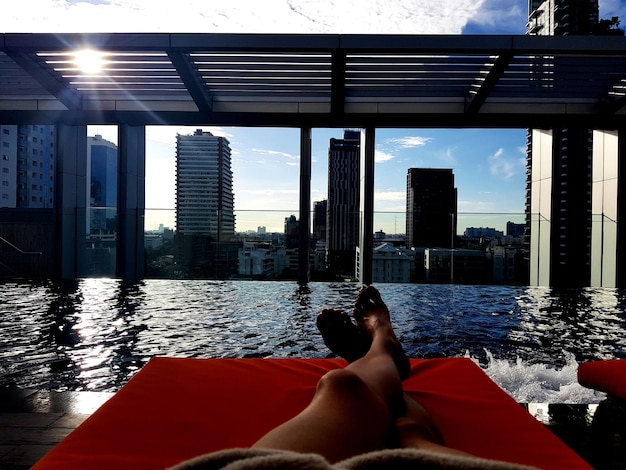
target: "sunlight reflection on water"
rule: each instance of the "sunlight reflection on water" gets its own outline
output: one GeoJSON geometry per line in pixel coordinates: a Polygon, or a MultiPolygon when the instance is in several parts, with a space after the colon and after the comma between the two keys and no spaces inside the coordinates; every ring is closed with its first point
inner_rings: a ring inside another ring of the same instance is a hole
{"type": "MultiPolygon", "coordinates": [[[[4,283],[0,301],[0,385],[61,390],[113,391],[118,389],[152,357],[158,355],[185,357],[329,357],[328,353],[315,326],[315,318],[321,309],[329,306],[350,311],[359,286],[352,283],[311,283],[306,289],[289,282],[150,280],[135,284],[109,279],[85,279],[73,283],[37,285],[22,283],[4,283]]],[[[614,289],[557,290],[525,287],[383,284],[378,286],[392,313],[397,333],[412,358],[471,356],[495,379],[514,395],[541,376],[553,378],[544,380],[544,390],[560,389],[575,380],[577,361],[626,357],[624,292],[614,289]]],[[[575,400],[596,400],[592,395],[575,400]]]]}

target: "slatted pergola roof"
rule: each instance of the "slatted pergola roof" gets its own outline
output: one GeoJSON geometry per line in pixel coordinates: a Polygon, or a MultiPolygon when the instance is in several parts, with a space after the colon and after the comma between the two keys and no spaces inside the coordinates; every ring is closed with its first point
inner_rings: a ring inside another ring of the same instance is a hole
{"type": "Polygon", "coordinates": [[[0,34],[0,124],[45,123],[85,124],[283,126],[296,127],[545,127],[578,124],[615,129],[626,122],[626,38],[610,36],[468,36],[217,34],[45,34],[0,34]],[[78,66],[77,53],[86,50],[98,51],[101,70],[85,71],[78,66]]]}

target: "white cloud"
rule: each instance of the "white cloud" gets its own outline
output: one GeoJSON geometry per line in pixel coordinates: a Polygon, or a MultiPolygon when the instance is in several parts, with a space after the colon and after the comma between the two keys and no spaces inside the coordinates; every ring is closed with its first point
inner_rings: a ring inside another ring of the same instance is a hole
{"type": "Polygon", "coordinates": [[[406,191],[382,191],[380,192],[375,192],[374,200],[378,201],[406,201],[406,191]]]}
{"type": "Polygon", "coordinates": [[[453,150],[449,148],[445,150],[441,152],[440,151],[439,157],[441,161],[449,165],[452,165],[456,163],[456,160],[453,154],[453,150]]]}
{"type": "Polygon", "coordinates": [[[525,0],[485,0],[472,19],[472,22],[485,26],[504,28],[516,34],[524,34],[525,28],[528,18],[528,2],[525,0]]]}
{"type": "Polygon", "coordinates": [[[457,204],[457,209],[459,213],[489,213],[494,211],[494,203],[485,201],[474,201],[460,200],[457,204]]]}
{"type": "Polygon", "coordinates": [[[429,0],[361,0],[356,4],[342,0],[266,0],[262,2],[247,0],[230,0],[226,2],[211,2],[204,0],[180,0],[176,2],[157,0],[23,0],[12,2],[3,2],[0,23],[0,32],[162,32],[301,33],[317,33],[460,34],[466,23],[478,13],[485,0],[448,0],[444,2],[433,2],[429,0]]]}
{"type": "Polygon", "coordinates": [[[498,176],[506,180],[510,179],[517,174],[518,170],[524,167],[525,163],[525,159],[515,158],[509,158],[504,155],[504,151],[501,147],[492,155],[488,159],[490,171],[493,175],[498,176]]]}
{"type": "Polygon", "coordinates": [[[389,161],[395,158],[395,156],[389,153],[384,152],[376,149],[375,154],[375,162],[377,163],[381,163],[389,161]]]}
{"type": "Polygon", "coordinates": [[[257,196],[262,196],[293,195],[298,196],[300,192],[296,189],[271,189],[267,188],[257,189],[247,189],[243,188],[241,189],[237,189],[237,193],[244,193],[257,196]]]}
{"type": "Polygon", "coordinates": [[[266,149],[253,148],[252,151],[263,155],[277,156],[281,156],[292,160],[299,160],[299,156],[295,156],[291,154],[279,151],[272,150],[266,149]]]}
{"type": "Polygon", "coordinates": [[[401,148],[408,148],[421,147],[432,141],[433,139],[428,137],[414,136],[406,136],[406,137],[386,139],[385,143],[396,145],[401,148]]]}

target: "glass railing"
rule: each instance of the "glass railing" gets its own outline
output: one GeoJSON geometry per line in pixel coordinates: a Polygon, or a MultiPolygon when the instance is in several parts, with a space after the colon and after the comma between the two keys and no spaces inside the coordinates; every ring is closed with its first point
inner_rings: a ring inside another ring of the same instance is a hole
{"type": "MultiPolygon", "coordinates": [[[[145,228],[146,278],[196,278],[256,280],[298,279],[299,263],[298,211],[235,211],[236,227],[235,233],[189,234],[175,232],[175,210],[147,209],[145,213],[145,228]]],[[[515,274],[515,262],[522,264],[524,213],[460,213],[456,215],[457,233],[453,240],[447,240],[440,245],[446,249],[425,251],[433,247],[408,248],[405,237],[406,225],[406,214],[399,212],[375,212],[374,217],[374,251],[373,270],[375,282],[451,282],[459,282],[511,284],[522,278],[524,274],[515,274]],[[450,252],[451,243],[455,252],[450,252]]],[[[325,217],[316,218],[311,212],[311,242],[308,268],[311,280],[349,280],[358,278],[359,255],[355,244],[346,250],[334,250],[326,244],[324,231],[325,217]]],[[[526,272],[519,265],[517,271],[526,272]]]]}

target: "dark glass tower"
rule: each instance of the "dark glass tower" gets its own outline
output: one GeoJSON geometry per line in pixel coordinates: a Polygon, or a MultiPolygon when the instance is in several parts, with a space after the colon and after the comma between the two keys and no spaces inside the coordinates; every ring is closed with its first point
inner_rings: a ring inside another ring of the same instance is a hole
{"type": "Polygon", "coordinates": [[[330,139],[328,169],[327,236],[327,261],[330,270],[338,274],[353,275],[355,268],[355,251],[359,241],[360,156],[360,131],[344,130],[344,139],[330,139]]]}
{"type": "Polygon", "coordinates": [[[454,185],[454,175],[451,169],[432,169],[410,168],[407,175],[406,232],[406,242],[407,248],[417,247],[436,248],[453,248],[453,241],[456,233],[457,217],[457,191],[454,185]]]}

